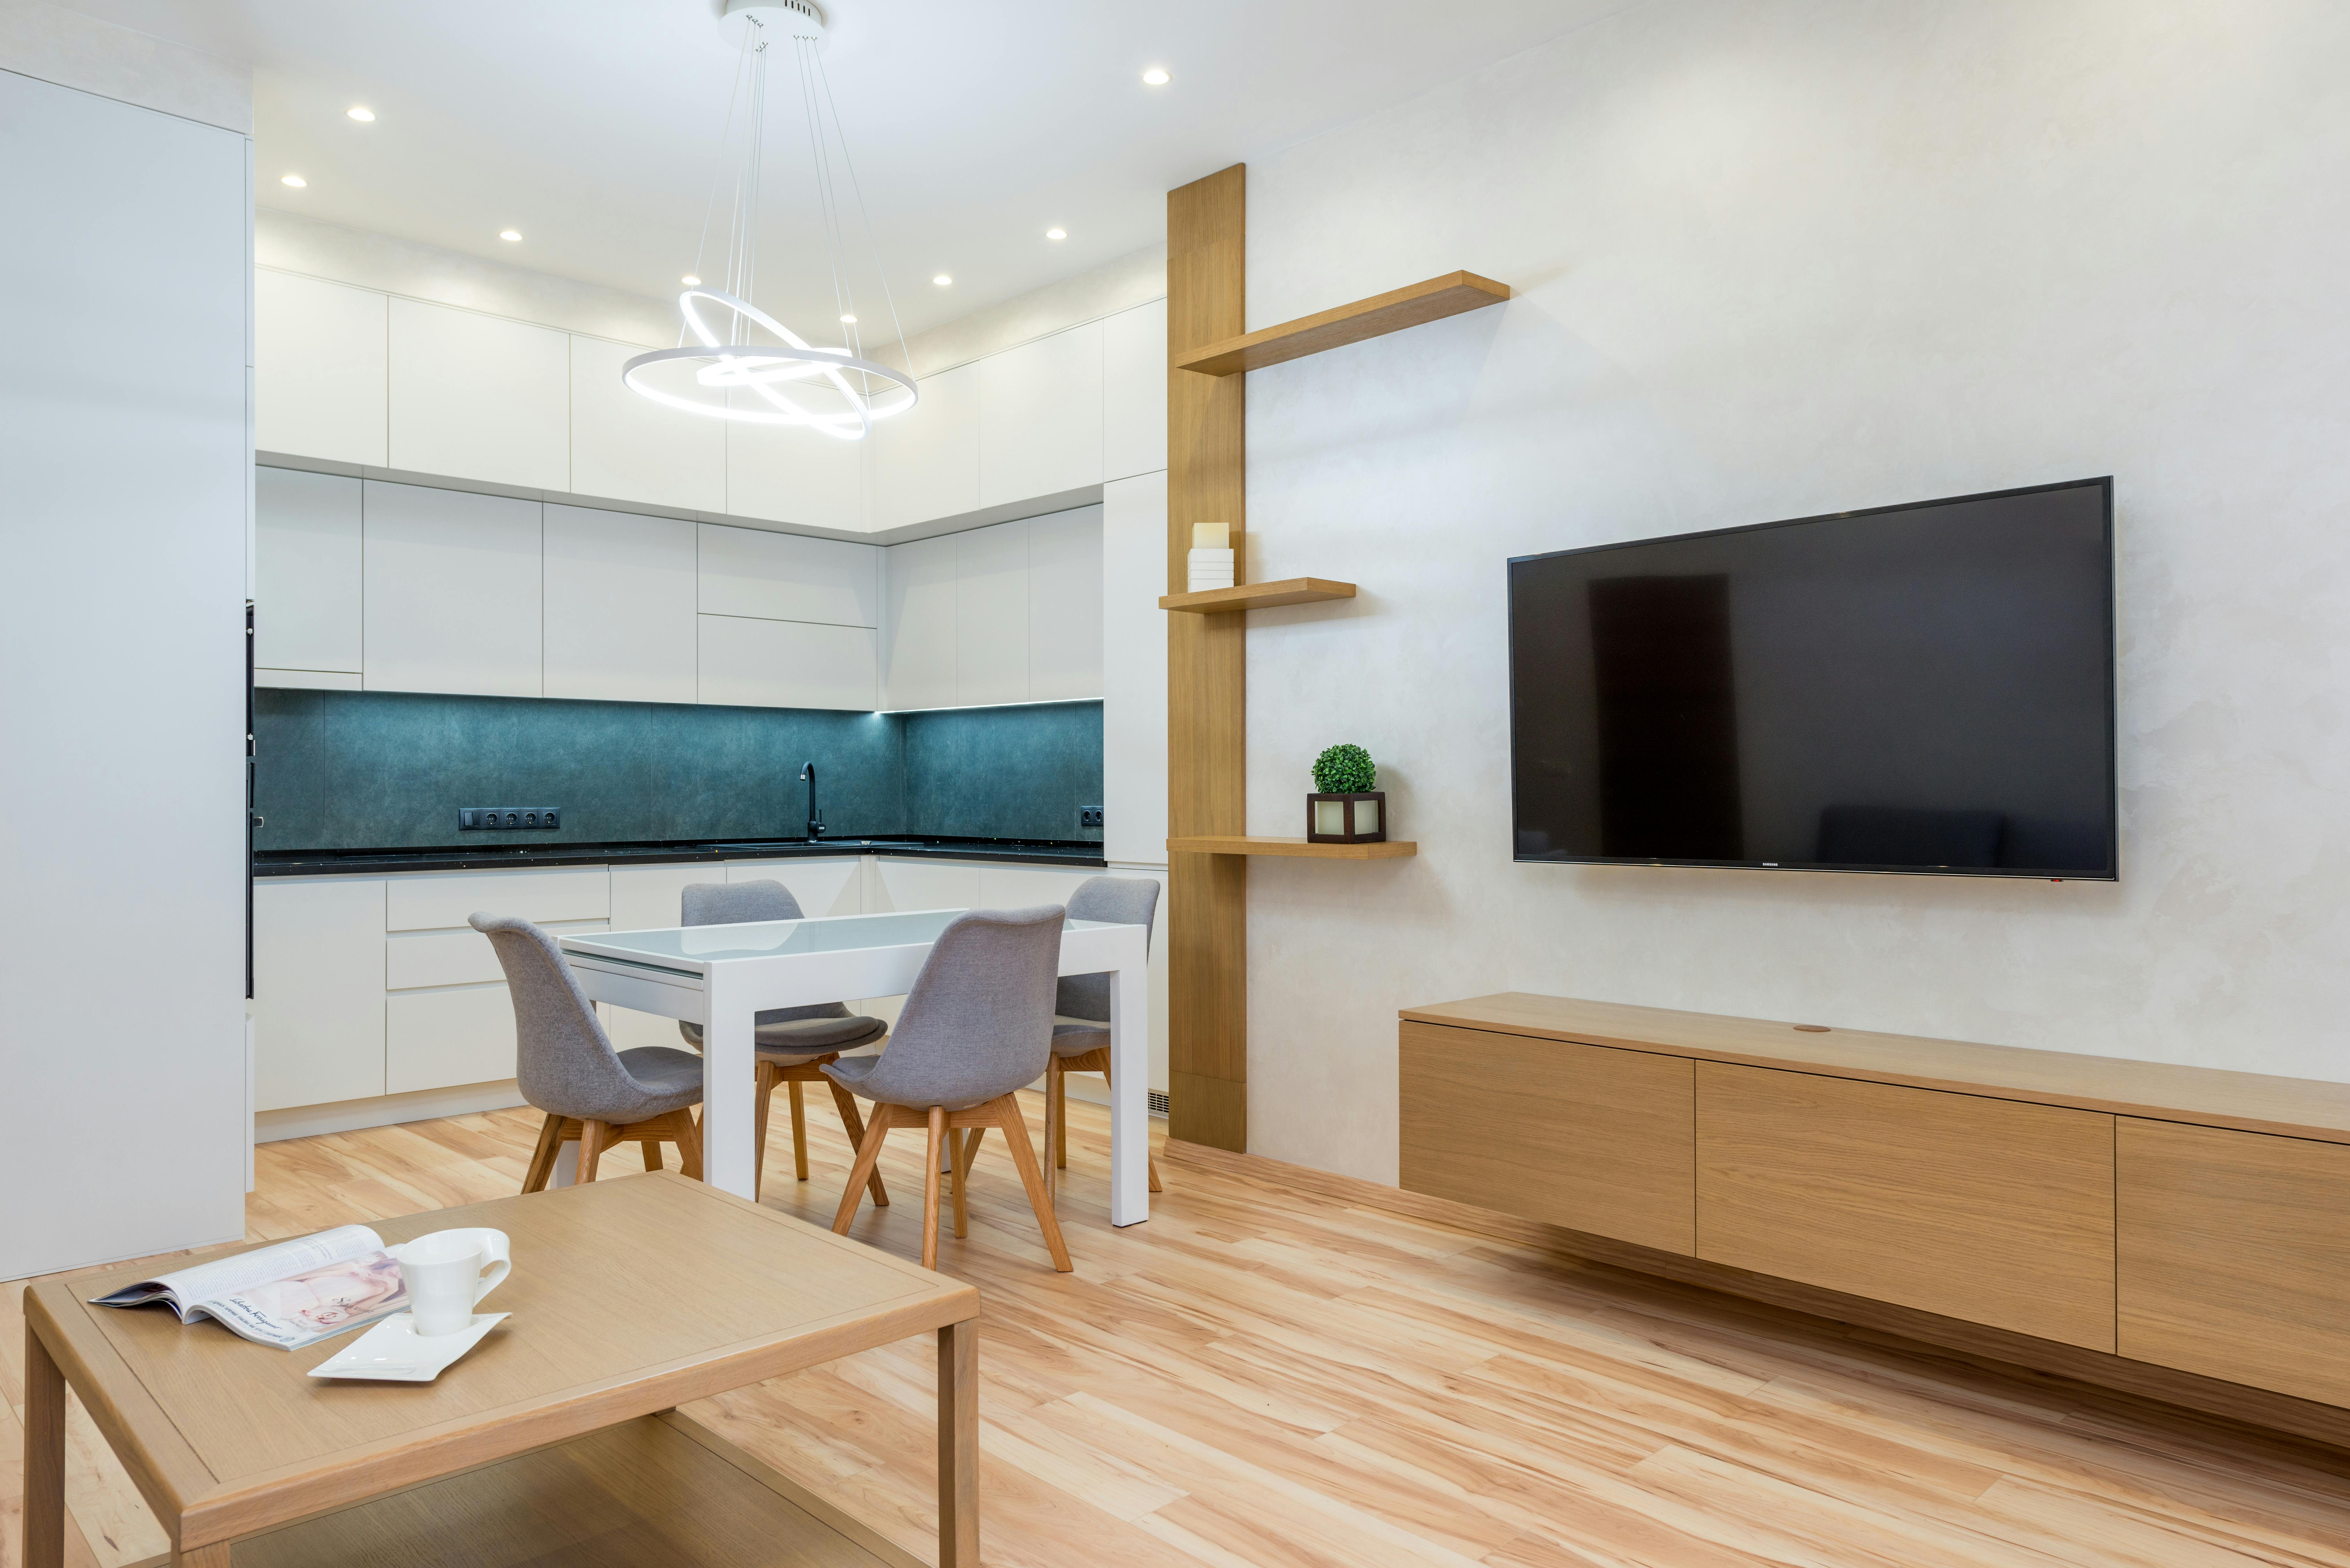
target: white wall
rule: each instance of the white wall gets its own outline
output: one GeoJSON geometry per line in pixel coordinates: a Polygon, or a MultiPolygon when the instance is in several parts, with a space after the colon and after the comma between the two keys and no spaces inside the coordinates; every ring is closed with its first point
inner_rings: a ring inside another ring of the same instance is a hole
{"type": "Polygon", "coordinates": [[[1252,577],[1326,575],[1362,583],[1351,605],[1255,614],[1249,633],[1250,829],[1293,835],[1314,752],[1341,739],[1367,745],[1416,859],[1357,866],[1259,859],[1251,868],[1251,1128],[1260,1152],[1388,1181],[1395,1179],[1396,1008],[1512,989],[2343,1080],[2350,1077],[2350,711],[2342,676],[2350,664],[2350,319],[2338,302],[2350,236],[2350,99],[2339,88],[2350,11],[2314,0],[2014,0],[1940,5],[1655,0],[1250,167],[1252,327],[1461,266],[1513,285],[1512,304],[1253,375],[1249,420],[1252,577]],[[1525,553],[2111,472],[2118,477],[2123,879],[2118,885],[1513,865],[1510,857],[1503,558],[1525,553]]]}
{"type": "Polygon", "coordinates": [[[249,451],[246,419],[249,143],[243,134],[0,70],[0,293],[10,320],[0,365],[0,537],[11,587],[0,638],[0,1068],[13,1136],[0,1189],[0,1279],[241,1237],[246,1147],[243,947],[243,611],[249,451]]]}

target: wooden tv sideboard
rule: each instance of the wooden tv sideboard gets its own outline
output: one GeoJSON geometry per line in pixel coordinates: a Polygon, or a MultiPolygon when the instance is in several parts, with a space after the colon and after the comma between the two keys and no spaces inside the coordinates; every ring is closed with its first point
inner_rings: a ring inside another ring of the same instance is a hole
{"type": "Polygon", "coordinates": [[[2350,1084],[2321,1082],[1504,992],[1400,1012],[1400,1187],[1620,1244],[1607,1260],[1860,1320],[1844,1308],[1885,1303],[1873,1325],[2350,1443],[2350,1084]]]}

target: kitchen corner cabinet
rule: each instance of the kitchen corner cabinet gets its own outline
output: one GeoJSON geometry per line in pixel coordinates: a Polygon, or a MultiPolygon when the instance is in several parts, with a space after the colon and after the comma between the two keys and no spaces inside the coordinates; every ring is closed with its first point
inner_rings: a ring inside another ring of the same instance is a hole
{"type": "Polygon", "coordinates": [[[534,697],[542,695],[542,578],[541,504],[535,502],[367,480],[362,490],[364,686],[368,690],[534,697]]]}
{"type": "MultiPolygon", "coordinates": [[[[725,421],[725,500],[720,510],[731,515],[850,532],[861,531],[868,525],[868,451],[873,441],[841,441],[801,429],[739,421],[725,421]]],[[[755,394],[735,391],[729,398],[752,400],[755,394]]]]}
{"type": "Polygon", "coordinates": [[[1028,522],[1024,520],[956,534],[955,666],[956,703],[964,706],[1022,702],[1029,700],[1027,658],[1029,607],[1028,522]]]}
{"type": "Polygon", "coordinates": [[[878,635],[870,628],[723,616],[699,616],[700,702],[714,705],[871,711],[879,705],[878,635]]]}
{"type": "Polygon", "coordinates": [[[989,507],[1098,484],[1103,478],[1103,323],[1096,320],[980,359],[979,506],[989,507]]]}
{"type": "Polygon", "coordinates": [[[956,704],[957,538],[951,535],[889,546],[884,555],[882,659],[883,707],[894,710],[949,707],[956,704]]]}
{"type": "Polygon", "coordinates": [[[354,477],[263,467],[255,472],[256,570],[255,659],[256,666],[272,670],[359,673],[361,666],[361,482],[354,477]]]}
{"type": "Polygon", "coordinates": [[[543,507],[543,695],[555,698],[683,703],[696,701],[697,524],[687,521],[550,504],[543,507]]]}
{"type": "Polygon", "coordinates": [[[1102,691],[1102,508],[1091,506],[889,547],[883,567],[882,669],[884,707],[899,710],[1100,698],[1102,691]]]}
{"type": "Polygon", "coordinates": [[[544,490],[569,491],[570,336],[561,331],[452,307],[395,297],[390,301],[389,467],[544,490]]]}
{"type": "Polygon", "coordinates": [[[372,291],[266,269],[254,272],[255,444],[258,449],[355,464],[386,466],[389,388],[389,298],[372,291]]]}
{"type": "Polygon", "coordinates": [[[972,512],[981,507],[981,402],[984,373],[983,360],[917,380],[920,397],[914,410],[876,424],[866,444],[870,444],[871,526],[876,532],[972,512]]]}

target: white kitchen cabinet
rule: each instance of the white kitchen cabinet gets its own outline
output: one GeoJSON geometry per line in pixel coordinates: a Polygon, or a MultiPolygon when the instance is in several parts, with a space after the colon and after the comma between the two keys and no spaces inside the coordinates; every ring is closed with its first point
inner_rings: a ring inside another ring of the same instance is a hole
{"type": "Polygon", "coordinates": [[[390,878],[385,905],[385,930],[393,931],[464,929],[471,914],[479,910],[517,916],[542,925],[607,919],[609,913],[609,880],[607,869],[601,866],[406,875],[390,878]]]}
{"type": "Polygon", "coordinates": [[[792,894],[806,918],[864,914],[862,859],[852,856],[839,858],[814,857],[764,861],[731,861],[723,864],[724,880],[732,884],[769,878],[783,884],[792,894]]]}
{"type": "Polygon", "coordinates": [[[693,522],[549,504],[543,507],[544,696],[556,698],[686,703],[696,700],[697,526],[693,522]]]}
{"type": "Polygon", "coordinates": [[[541,593],[541,510],[539,503],[368,480],[362,492],[363,665],[366,690],[535,697],[542,694],[541,593]]]}
{"type": "Polygon", "coordinates": [[[383,964],[385,884],[380,880],[264,878],[254,885],[255,1028],[255,1109],[267,1110],[378,1096],[386,1093],[383,964]]]}
{"type": "Polygon", "coordinates": [[[1018,702],[1029,700],[1028,662],[1029,597],[1029,522],[1024,520],[956,534],[955,702],[962,706],[1018,702]]]}
{"type": "MultiPolygon", "coordinates": [[[[494,947],[487,937],[469,926],[456,929],[389,933],[384,940],[383,985],[388,992],[501,982],[505,978],[494,947]]],[[[608,929],[606,920],[537,922],[546,929],[557,935],[608,929]]]]}
{"type": "Polygon", "coordinates": [[[382,467],[388,462],[389,301],[383,294],[276,271],[256,269],[254,275],[255,446],[263,451],[382,467]]]}
{"type": "Polygon", "coordinates": [[[357,691],[363,690],[362,676],[357,671],[347,672],[275,669],[256,667],[253,677],[256,687],[267,689],[293,689],[357,691]]]}
{"type": "Polygon", "coordinates": [[[983,360],[919,380],[920,400],[913,410],[878,423],[865,443],[870,445],[871,525],[877,531],[975,511],[981,506],[981,436],[983,360]]]}
{"type": "Polygon", "coordinates": [[[1102,481],[1104,419],[1104,328],[1097,320],[980,359],[980,507],[993,506],[1097,484],[1102,481]]]}
{"type": "Polygon", "coordinates": [[[1162,299],[1108,317],[1104,322],[1103,480],[1108,482],[1167,468],[1167,301],[1162,299]]]}
{"type": "Polygon", "coordinates": [[[884,707],[894,710],[948,707],[957,702],[955,663],[957,613],[957,542],[952,535],[889,546],[884,557],[883,669],[884,707]]]}
{"type": "Polygon", "coordinates": [[[385,1001],[385,1087],[390,1095],[515,1079],[517,1074],[515,1022],[507,986],[500,983],[441,990],[411,991],[391,993],[385,1001]]]}
{"type": "Polygon", "coordinates": [[[700,701],[706,704],[872,711],[878,704],[878,634],[870,628],[709,615],[699,616],[700,701]]]}
{"type": "Polygon", "coordinates": [[[878,856],[872,862],[872,875],[867,899],[867,913],[983,908],[981,867],[976,863],[901,859],[878,856]]]}
{"type": "Polygon", "coordinates": [[[569,333],[492,316],[395,297],[389,305],[390,383],[388,466],[418,472],[549,490],[569,490],[569,333]]]}
{"type": "Polygon", "coordinates": [[[879,546],[713,524],[700,525],[698,609],[706,614],[870,628],[879,625],[881,550],[879,546]]]}
{"type": "Polygon", "coordinates": [[[1092,505],[1028,520],[1028,700],[1040,701],[1101,698],[1103,694],[1103,508],[1092,505]]]}
{"type": "Polygon", "coordinates": [[[1109,859],[1164,864],[1168,814],[1167,616],[1155,608],[1158,597],[1169,591],[1167,473],[1164,470],[1106,484],[1102,512],[1104,622],[1102,633],[1105,854],[1109,859]]]}
{"type": "MultiPolygon", "coordinates": [[[[845,441],[806,429],[730,421],[724,422],[726,498],[722,510],[731,514],[846,531],[862,531],[867,509],[867,459],[875,441],[845,441]]],[[[929,410],[920,406],[901,419],[919,419],[929,410]]],[[[750,399],[754,394],[737,391],[733,398],[750,399]]]]}
{"type": "Polygon", "coordinates": [[[567,483],[550,486],[588,496],[698,511],[723,512],[727,506],[727,434],[725,421],[662,406],[629,389],[621,380],[621,367],[643,348],[575,333],[568,339],[569,477],[567,483]]]}
{"type": "Polygon", "coordinates": [[[277,670],[358,673],[361,668],[361,482],[356,478],[263,466],[255,472],[255,537],[256,568],[255,659],[258,666],[277,670]]]}
{"type": "Polygon", "coordinates": [[[1079,885],[1096,873],[1090,869],[1011,866],[994,863],[981,863],[979,901],[974,907],[996,909],[1027,908],[1047,904],[1066,905],[1079,885]]]}

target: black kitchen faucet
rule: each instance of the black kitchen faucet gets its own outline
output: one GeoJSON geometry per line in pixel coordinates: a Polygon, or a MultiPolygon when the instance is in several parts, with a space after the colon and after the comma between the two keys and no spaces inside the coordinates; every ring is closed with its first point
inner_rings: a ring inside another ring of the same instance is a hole
{"type": "Polygon", "coordinates": [[[799,778],[807,784],[807,810],[805,836],[811,842],[820,839],[824,826],[817,803],[816,772],[813,761],[805,763],[799,778]]]}

